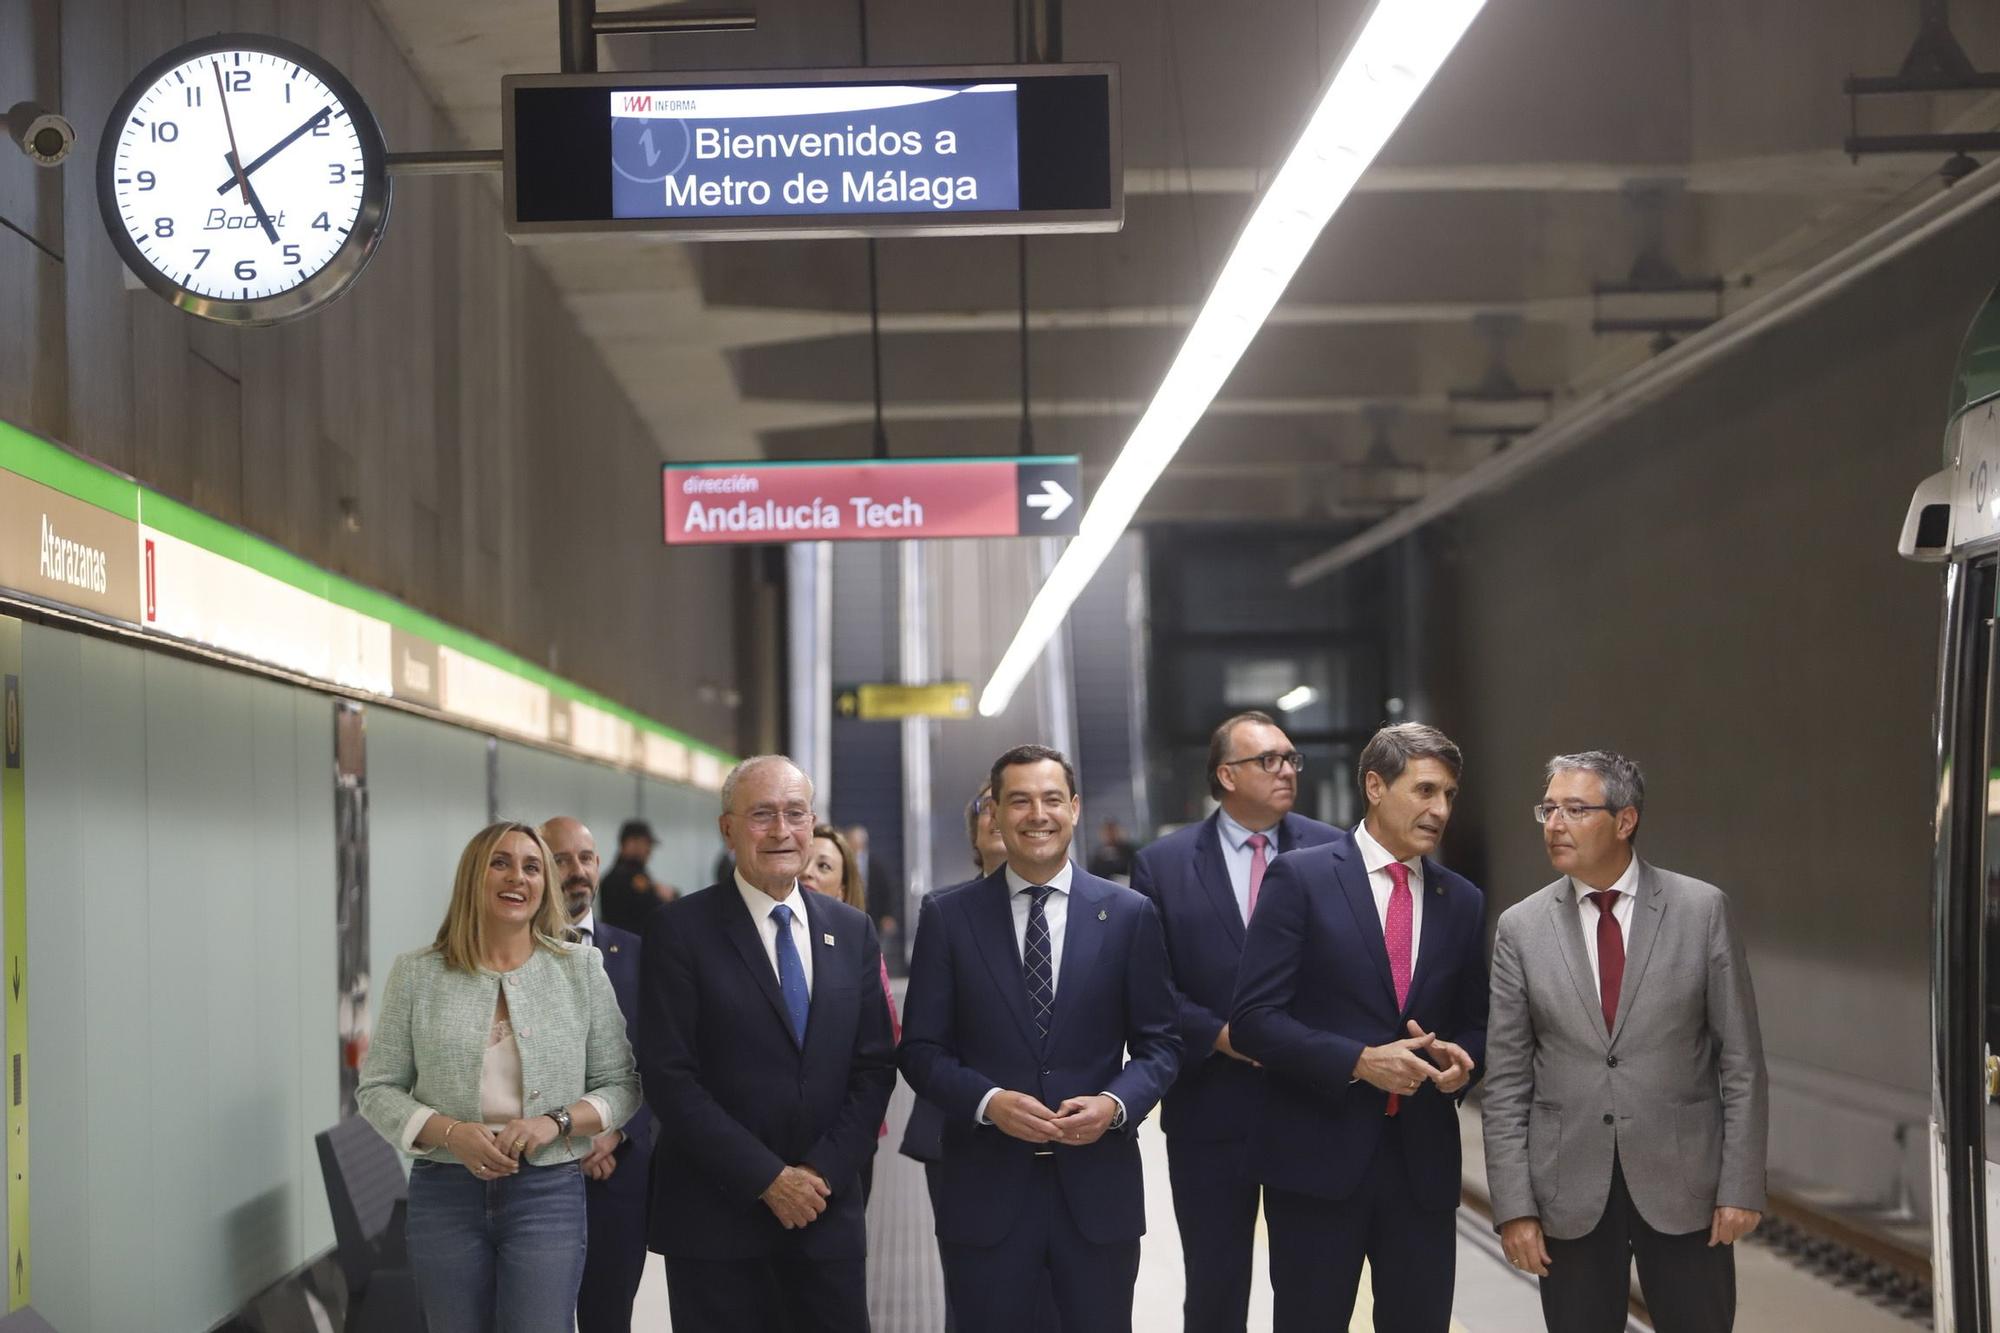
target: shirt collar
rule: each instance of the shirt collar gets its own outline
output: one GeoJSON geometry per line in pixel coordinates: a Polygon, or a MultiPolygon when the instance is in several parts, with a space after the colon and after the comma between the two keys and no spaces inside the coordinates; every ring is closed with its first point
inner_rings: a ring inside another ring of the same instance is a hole
{"type": "Polygon", "coordinates": [[[1227,811],[1218,807],[1218,830],[1231,850],[1240,852],[1254,833],[1262,832],[1267,838],[1274,852],[1278,839],[1278,822],[1260,831],[1248,829],[1230,816],[1227,811]]]}
{"type": "MultiPolygon", "coordinates": [[[[1611,887],[1610,891],[1623,894],[1628,899],[1636,899],[1639,862],[1634,854],[1626,869],[1611,887]]],[[[1571,882],[1573,891],[1580,903],[1589,904],[1588,895],[1596,890],[1572,877],[1571,882]]],[[[1623,905],[1622,900],[1614,900],[1614,908],[1623,905]]]]}
{"type": "MultiPolygon", "coordinates": [[[[781,902],[750,884],[738,870],[734,876],[736,886],[746,906],[755,920],[762,923],[781,902]]],[[[795,881],[792,892],[782,903],[789,908],[794,920],[803,920],[805,912],[800,896],[802,891],[795,881]]]]}
{"type": "MultiPolygon", "coordinates": [[[[1364,820],[1355,828],[1354,837],[1357,847],[1361,852],[1365,870],[1372,875],[1397,859],[1371,835],[1364,820]]],[[[1421,875],[1421,856],[1402,863],[1414,873],[1421,875]]]]}
{"type": "Polygon", "coordinates": [[[584,917],[573,923],[573,927],[578,931],[591,934],[594,940],[595,932],[594,911],[587,910],[584,917]]]}
{"type": "MultiPolygon", "coordinates": [[[[1065,859],[1060,869],[1046,885],[1066,895],[1070,891],[1073,875],[1073,864],[1065,859]]],[[[1005,867],[1004,872],[1011,896],[1019,894],[1034,886],[1027,880],[1016,872],[1010,864],[1005,867]]]]}

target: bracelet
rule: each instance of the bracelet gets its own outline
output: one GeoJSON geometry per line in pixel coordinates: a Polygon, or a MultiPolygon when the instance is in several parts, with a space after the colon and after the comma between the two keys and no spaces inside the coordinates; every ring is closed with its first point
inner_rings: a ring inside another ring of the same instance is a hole
{"type": "Polygon", "coordinates": [[[452,1124],[445,1132],[440,1141],[440,1145],[449,1151],[449,1134],[467,1122],[460,1120],[454,1120],[452,1124]]]}

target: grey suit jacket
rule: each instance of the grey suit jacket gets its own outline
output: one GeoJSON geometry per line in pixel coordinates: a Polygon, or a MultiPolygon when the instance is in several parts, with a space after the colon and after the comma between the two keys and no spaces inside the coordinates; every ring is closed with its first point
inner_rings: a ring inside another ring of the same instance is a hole
{"type": "Polygon", "coordinates": [[[1640,862],[1615,1030],[1607,1034],[1572,883],[1566,875],[1505,912],[1498,921],[1482,1113],[1489,1185],[1495,1223],[1537,1216],[1547,1236],[1578,1238],[1596,1226],[1606,1206],[1615,1152],[1633,1202],[1650,1227],[1669,1235],[1708,1230],[1715,1207],[1765,1208],[1768,1086],[1751,978],[1723,893],[1714,886],[1640,862]]]}

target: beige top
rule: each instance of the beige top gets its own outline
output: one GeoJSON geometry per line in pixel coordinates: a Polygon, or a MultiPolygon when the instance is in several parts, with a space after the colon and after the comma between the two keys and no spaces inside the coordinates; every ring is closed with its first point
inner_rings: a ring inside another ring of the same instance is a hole
{"type": "Polygon", "coordinates": [[[523,1118],[523,1083],[520,1050],[510,1021],[497,1018],[491,1026],[483,1058],[480,1089],[480,1112],[483,1123],[489,1128],[499,1129],[514,1120],[523,1118]]]}

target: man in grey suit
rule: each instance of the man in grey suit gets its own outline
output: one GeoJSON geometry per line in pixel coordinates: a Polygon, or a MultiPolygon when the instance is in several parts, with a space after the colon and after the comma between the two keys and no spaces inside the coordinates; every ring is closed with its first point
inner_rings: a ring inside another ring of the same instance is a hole
{"type": "Polygon", "coordinates": [[[1633,1260],[1657,1333],[1728,1333],[1736,1310],[1732,1244],[1756,1227],[1765,1204],[1768,1085],[1749,969],[1723,893],[1712,885],[1650,866],[1633,853],[1645,795],[1639,767],[1615,753],[1594,751],[1551,759],[1545,795],[1534,811],[1558,879],[1501,915],[1495,943],[1483,1115],[1492,1210],[1510,1262],[1539,1278],[1545,1320],[1552,1333],[1613,1333],[1624,1328],[1633,1260]]]}

